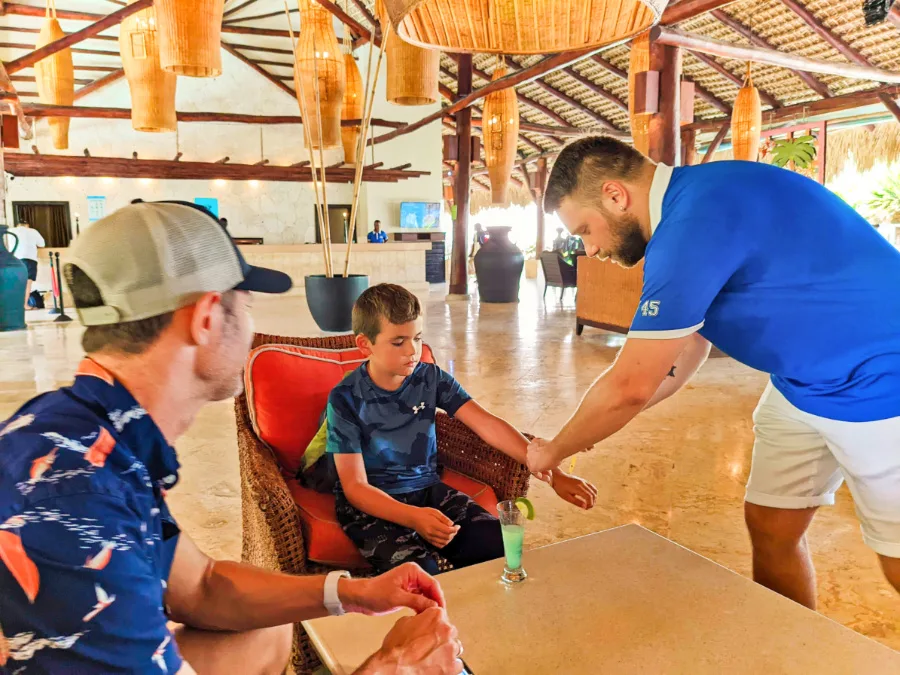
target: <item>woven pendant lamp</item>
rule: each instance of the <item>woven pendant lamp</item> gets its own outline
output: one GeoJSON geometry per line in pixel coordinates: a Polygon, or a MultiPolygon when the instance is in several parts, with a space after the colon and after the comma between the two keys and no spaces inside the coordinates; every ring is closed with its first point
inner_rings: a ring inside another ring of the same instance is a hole
{"type": "Polygon", "coordinates": [[[635,80],[638,73],[649,71],[650,65],[650,47],[649,32],[636,36],[631,42],[630,62],[628,75],[629,81],[629,106],[630,124],[634,146],[638,151],[645,155],[649,155],[649,124],[652,114],[634,114],[635,88],[635,80]]]}
{"type": "Polygon", "coordinates": [[[298,98],[302,90],[309,120],[304,119],[304,124],[309,124],[312,149],[338,147],[342,142],[340,130],[341,110],[346,84],[345,63],[339,48],[330,12],[313,0],[300,0],[301,28],[296,49],[294,80],[298,98]],[[319,136],[319,119],[321,119],[321,140],[319,136]],[[316,87],[318,87],[318,106],[317,104],[316,87]]]}
{"type": "Polygon", "coordinates": [[[387,11],[398,35],[404,40],[418,46],[452,52],[478,52],[520,54],[544,54],[601,46],[631,37],[648,29],[657,23],[669,0],[384,0],[387,11]]]}
{"type": "MultiPolygon", "coordinates": [[[[402,39],[393,30],[388,33],[386,48],[387,68],[386,98],[390,102],[398,105],[411,106],[427,105],[435,103],[439,100],[439,82],[440,50],[426,49],[410,44],[402,39]]],[[[386,32],[384,28],[390,20],[382,0],[376,0],[376,12],[382,27],[382,35],[386,32]]]]}
{"type": "MultiPolygon", "coordinates": [[[[355,59],[351,53],[344,53],[344,59],[346,78],[346,84],[341,112],[341,120],[358,119],[363,118],[364,89],[362,77],[355,59]]],[[[355,165],[356,161],[357,148],[360,132],[360,125],[349,127],[341,126],[341,136],[344,153],[344,160],[346,164],[355,165]]]]}
{"type": "Polygon", "coordinates": [[[746,78],[744,84],[738,93],[733,109],[731,127],[734,160],[757,161],[760,144],[762,125],[762,118],[760,97],[758,89],[753,85],[750,70],[750,65],[748,62],[746,78]]]}
{"type": "MultiPolygon", "coordinates": [[[[69,106],[74,105],[74,70],[71,50],[67,48],[41,60],[34,65],[36,83],[40,102],[45,104],[69,106]]],[[[37,49],[66,36],[56,17],[55,1],[48,0],[45,21],[40,30],[35,46],[37,49]]],[[[54,148],[60,150],[68,149],[68,137],[70,118],[50,118],[48,122],[51,132],[54,148]]]]}
{"type": "Polygon", "coordinates": [[[218,77],[222,72],[221,47],[221,29],[225,0],[154,0],[159,28],[160,60],[163,69],[182,76],[205,78],[218,77]]]}
{"type": "MultiPolygon", "coordinates": [[[[515,158],[519,129],[519,113],[515,90],[511,87],[489,94],[485,99],[482,117],[482,131],[486,164],[491,185],[492,203],[502,204],[507,202],[509,183],[515,158]]],[[[492,82],[505,76],[508,72],[505,66],[499,66],[492,75],[492,82]]]]}
{"type": "Polygon", "coordinates": [[[174,73],[163,70],[160,64],[159,43],[155,9],[151,7],[125,18],[121,25],[119,39],[121,57],[131,96],[132,124],[134,130],[148,132],[174,132],[177,126],[175,100],[177,77],[174,73]]]}

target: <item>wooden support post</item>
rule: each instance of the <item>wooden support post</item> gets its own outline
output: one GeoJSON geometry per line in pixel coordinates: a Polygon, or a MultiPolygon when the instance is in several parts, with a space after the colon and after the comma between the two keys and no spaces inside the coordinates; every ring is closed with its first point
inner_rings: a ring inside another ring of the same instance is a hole
{"type": "MultiPolygon", "coordinates": [[[[545,233],[545,213],[543,207],[543,199],[548,177],[546,158],[539,158],[537,164],[537,170],[534,179],[534,186],[533,190],[537,211],[537,229],[535,253],[538,259],[544,249],[545,233]]],[[[523,163],[523,172],[525,166],[523,163]]]]}
{"type": "Polygon", "coordinates": [[[710,161],[728,132],[730,128],[730,120],[723,123],[717,134],[707,149],[701,162],[704,164],[710,161]]]}
{"type": "Polygon", "coordinates": [[[828,122],[823,120],[821,127],[821,130],[819,138],[818,161],[818,181],[821,185],[825,186],[826,176],[827,152],[827,142],[828,122]]]}
{"type": "MultiPolygon", "coordinates": [[[[472,108],[467,106],[459,109],[456,113],[458,148],[458,168],[456,172],[455,197],[457,213],[454,225],[451,259],[451,271],[449,291],[451,295],[468,296],[467,252],[469,221],[470,188],[472,156],[471,138],[472,134],[472,108]]],[[[473,62],[471,54],[461,54],[458,61],[458,73],[457,92],[463,99],[472,93],[473,62]]]]}
{"type": "Polygon", "coordinates": [[[696,131],[692,129],[682,129],[681,134],[682,151],[681,158],[681,166],[690,166],[696,163],[697,152],[696,145],[696,131]]]}
{"type": "Polygon", "coordinates": [[[682,59],[681,49],[651,41],[650,50],[650,70],[659,72],[659,103],[658,112],[652,115],[649,126],[649,157],[656,162],[660,162],[677,167],[681,162],[680,107],[682,59]]]}

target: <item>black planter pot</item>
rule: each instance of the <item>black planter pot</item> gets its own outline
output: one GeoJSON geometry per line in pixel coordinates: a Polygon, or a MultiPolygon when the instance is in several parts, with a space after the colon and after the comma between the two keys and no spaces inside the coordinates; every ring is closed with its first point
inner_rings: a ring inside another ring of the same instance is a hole
{"type": "Polygon", "coordinates": [[[368,275],[335,276],[328,279],[325,275],[310,275],[305,277],[305,284],[307,304],[314,320],[321,330],[331,332],[346,332],[351,330],[351,316],[354,303],[359,296],[369,285],[368,275]]]}
{"type": "Polygon", "coordinates": [[[474,260],[480,300],[484,302],[495,303],[505,303],[518,302],[519,285],[524,265],[524,256],[521,250],[507,238],[511,227],[489,227],[487,230],[489,238],[476,254],[474,260]]]}

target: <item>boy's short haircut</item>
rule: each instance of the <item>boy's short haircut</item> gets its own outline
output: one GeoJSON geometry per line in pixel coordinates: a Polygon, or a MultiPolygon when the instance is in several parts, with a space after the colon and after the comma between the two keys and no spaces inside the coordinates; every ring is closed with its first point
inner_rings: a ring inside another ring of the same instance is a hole
{"type": "Polygon", "coordinates": [[[384,318],[389,323],[397,325],[413,321],[421,316],[421,308],[418,298],[408,290],[401,286],[393,284],[382,283],[371,287],[364,291],[356,301],[352,311],[352,329],[355,335],[364,335],[374,343],[381,329],[381,319],[384,318]]]}

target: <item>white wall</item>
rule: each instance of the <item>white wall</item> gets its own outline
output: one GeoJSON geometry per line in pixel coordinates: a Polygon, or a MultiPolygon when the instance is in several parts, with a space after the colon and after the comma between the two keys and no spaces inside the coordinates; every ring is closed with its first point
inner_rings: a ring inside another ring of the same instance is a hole
{"type": "MultiPolygon", "coordinates": [[[[69,201],[73,218],[78,213],[82,227],[87,227],[87,196],[106,196],[106,213],[128,204],[133,198],[192,200],[196,197],[217,197],[221,215],[228,218],[231,235],[263,237],[268,245],[315,242],[314,215],[315,201],[311,183],[157,180],[81,178],[18,178],[9,183],[7,218],[12,219],[12,201],[69,201]]],[[[228,155],[233,163],[254,163],[264,157],[273,165],[287,165],[306,159],[301,125],[255,125],[208,123],[180,123],[178,133],[154,134],[134,132],[128,120],[72,119],[67,152],[53,149],[46,122],[37,122],[35,140],[23,144],[22,152],[33,142],[43,154],[81,154],[86,147],[93,156],[128,157],[136,150],[142,159],[172,159],[179,150],[183,160],[213,162],[228,155]]],[[[421,130],[375,148],[376,161],[384,161],[384,169],[412,161],[413,169],[432,171],[432,175],[395,184],[383,183],[364,184],[360,196],[360,231],[368,231],[374,218],[381,218],[386,230],[399,222],[400,201],[441,201],[441,125],[438,121],[421,130]]],[[[277,115],[298,115],[297,101],[223,50],[223,75],[214,79],[178,78],[177,110],[277,115]]],[[[384,75],[382,71],[373,116],[393,120],[417,120],[439,106],[408,108],[388,104],[384,99],[384,75]]],[[[131,107],[127,83],[123,79],[79,101],[81,106],[131,107]]],[[[328,184],[329,203],[351,203],[352,185],[328,184]]],[[[325,152],[325,165],[341,160],[342,149],[325,152]]],[[[360,67],[365,77],[366,47],[358,51],[360,67]]],[[[376,135],[390,130],[378,128],[376,135]]]]}

